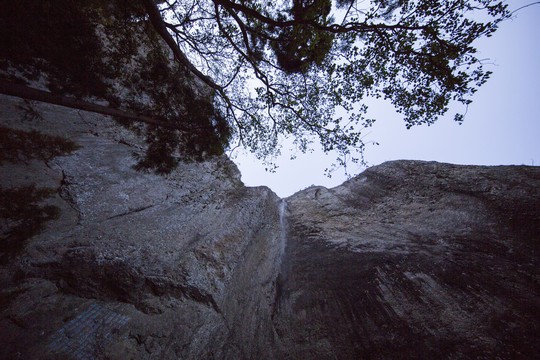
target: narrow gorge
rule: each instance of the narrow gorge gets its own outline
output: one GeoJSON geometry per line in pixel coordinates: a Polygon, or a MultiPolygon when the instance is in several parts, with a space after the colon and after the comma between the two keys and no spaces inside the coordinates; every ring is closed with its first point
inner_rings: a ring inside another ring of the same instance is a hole
{"type": "MultiPolygon", "coordinates": [[[[245,188],[234,164],[223,155],[200,162],[182,162],[168,176],[136,171],[134,153],[141,153],[146,145],[141,137],[104,115],[1,95],[2,130],[31,134],[33,129],[43,136],[61,136],[77,145],[67,152],[38,157],[19,151],[17,162],[4,156],[2,166],[3,214],[17,206],[6,195],[7,188],[52,189],[48,196],[35,203],[56,207],[58,211],[17,249],[2,248],[0,307],[0,359],[317,359],[472,358],[531,359],[538,356],[540,296],[538,264],[540,213],[540,169],[527,166],[464,166],[418,161],[395,161],[372,167],[337,188],[310,187],[282,201],[268,187],[245,188]]],[[[4,237],[16,221],[9,217],[3,220],[4,237]]],[[[30,211],[30,203],[19,205],[18,211],[30,211]]]]}
{"type": "Polygon", "coordinates": [[[114,359],[247,359],[260,360],[313,359],[540,359],[540,168],[531,166],[467,166],[418,161],[392,161],[368,169],[334,189],[312,186],[282,200],[267,187],[246,187],[236,166],[225,154],[234,135],[229,122],[214,108],[215,82],[194,72],[197,68],[171,49],[168,30],[151,24],[161,17],[144,10],[161,2],[34,0],[27,2],[4,2],[0,33],[4,41],[0,63],[0,359],[73,360],[114,359]]]}

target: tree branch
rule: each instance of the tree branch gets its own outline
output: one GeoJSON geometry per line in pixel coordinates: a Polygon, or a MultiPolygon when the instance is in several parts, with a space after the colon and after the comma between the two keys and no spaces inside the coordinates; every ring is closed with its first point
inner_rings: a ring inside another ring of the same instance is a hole
{"type": "Polygon", "coordinates": [[[99,105],[81,100],[51,93],[29,87],[19,84],[13,83],[0,79],[0,93],[30,100],[34,100],[81,110],[93,112],[145,123],[175,129],[188,130],[178,124],[172,124],[160,121],[152,117],[129,112],[115,108],[99,105]]]}
{"type": "Polygon", "coordinates": [[[377,29],[388,29],[417,30],[421,30],[425,29],[425,26],[410,26],[398,24],[391,25],[383,24],[370,24],[353,22],[353,23],[324,25],[310,19],[298,19],[283,21],[279,21],[264,15],[244,5],[233,2],[229,0],[213,0],[214,3],[229,9],[233,9],[241,12],[246,15],[254,18],[268,25],[276,27],[289,27],[297,25],[307,25],[321,31],[326,31],[332,33],[345,33],[351,31],[363,32],[366,31],[374,31],[377,29]]]}
{"type": "Polygon", "coordinates": [[[150,18],[151,23],[156,31],[168,45],[177,60],[184,65],[196,76],[213,89],[219,90],[222,88],[211,79],[198,70],[188,59],[178,46],[171,35],[168,31],[159,11],[153,0],[141,0],[150,18]]]}

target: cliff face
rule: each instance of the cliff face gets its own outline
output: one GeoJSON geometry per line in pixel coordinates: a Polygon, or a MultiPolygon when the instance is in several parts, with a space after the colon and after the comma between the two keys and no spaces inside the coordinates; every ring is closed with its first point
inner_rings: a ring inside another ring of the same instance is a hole
{"type": "Polygon", "coordinates": [[[460,166],[430,162],[396,161],[371,168],[355,178],[332,190],[314,187],[293,195],[287,202],[287,245],[279,282],[278,309],[274,322],[287,353],[282,358],[370,358],[381,359],[404,358],[533,358],[538,356],[538,337],[539,283],[538,258],[540,226],[540,172],[538,168],[460,166]]]}
{"type": "MultiPolygon", "coordinates": [[[[267,188],[248,188],[242,185],[237,168],[225,157],[213,157],[204,162],[181,163],[171,174],[162,176],[136,171],[133,153],[143,154],[146,146],[140,137],[105,116],[3,96],[0,102],[3,128],[57,135],[75,142],[80,148],[63,155],[3,161],[0,182],[3,189],[18,188],[30,184],[55,190],[39,204],[55,206],[59,213],[17,249],[4,250],[0,272],[0,358],[67,359],[281,359],[505,358],[534,358],[538,354],[540,291],[539,280],[540,170],[531,166],[483,167],[407,161],[390,162],[370,169],[335,189],[311,187],[283,201],[267,188]]],[[[7,217],[2,224],[2,239],[8,238],[17,221],[7,217]]]]}
{"type": "Polygon", "coordinates": [[[2,172],[2,187],[16,187],[28,184],[56,189],[56,194],[46,201],[60,209],[59,219],[49,222],[42,233],[26,241],[23,251],[9,253],[2,269],[1,359],[20,353],[26,358],[39,358],[50,353],[74,352],[73,344],[87,336],[114,336],[114,341],[100,341],[81,352],[93,357],[107,344],[106,353],[118,359],[154,357],[167,358],[240,358],[258,346],[244,343],[244,336],[266,342],[272,334],[260,324],[269,322],[275,277],[280,256],[279,198],[267,188],[247,188],[242,185],[235,165],[223,156],[200,163],[182,163],[171,175],[161,176],[135,171],[133,152],[144,153],[144,142],[106,117],[50,105],[31,104],[41,119],[22,122],[21,99],[2,97],[3,124],[23,130],[36,129],[45,134],[60,135],[75,142],[80,148],[69,156],[57,157],[49,161],[35,160],[17,164],[5,163],[2,172]],[[56,333],[72,320],[85,325],[77,316],[98,303],[102,313],[113,312],[130,320],[120,333],[113,333],[106,323],[102,325],[104,335],[83,326],[51,348],[56,333]]]}

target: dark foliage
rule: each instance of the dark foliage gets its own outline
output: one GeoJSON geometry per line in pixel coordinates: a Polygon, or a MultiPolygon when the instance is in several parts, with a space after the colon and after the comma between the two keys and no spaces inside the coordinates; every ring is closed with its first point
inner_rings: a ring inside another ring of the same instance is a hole
{"type": "Polygon", "coordinates": [[[57,156],[66,155],[76,150],[80,147],[74,142],[58,136],[47,135],[34,130],[30,131],[16,130],[0,126],[0,164],[7,162],[13,162],[28,161],[33,159],[37,159],[47,161],[57,156]]]}
{"type": "MultiPolygon", "coordinates": [[[[277,38],[272,41],[272,47],[274,51],[278,62],[282,69],[289,73],[305,72],[313,65],[320,65],[327,55],[331,48],[334,38],[333,34],[325,31],[321,31],[309,25],[300,23],[291,27],[281,29],[277,38]]],[[[328,24],[328,18],[331,8],[331,2],[328,0],[315,0],[311,1],[301,0],[295,0],[290,10],[290,14],[294,20],[301,21],[308,21],[323,25],[328,24]]]]}
{"type": "Polygon", "coordinates": [[[0,187],[0,218],[2,222],[1,226],[0,241],[0,262],[3,262],[23,248],[25,240],[40,232],[43,228],[46,222],[55,219],[59,216],[59,208],[51,205],[40,205],[44,200],[52,196],[56,193],[56,189],[46,188],[36,188],[35,185],[29,185],[16,188],[4,188],[0,187]]]}
{"type": "Polygon", "coordinates": [[[202,160],[205,155],[221,155],[228,144],[231,134],[230,128],[224,116],[217,111],[208,100],[199,99],[195,97],[187,98],[186,105],[186,119],[188,119],[190,126],[190,135],[181,147],[181,152],[187,154],[195,159],[202,160]]]}
{"type": "MultiPolygon", "coordinates": [[[[48,221],[55,219],[59,216],[59,209],[52,205],[39,205],[46,199],[54,195],[57,190],[50,188],[37,188],[33,185],[14,188],[4,188],[0,186],[0,263],[8,260],[10,256],[15,255],[24,247],[24,241],[40,232],[48,221]]],[[[16,130],[0,126],[0,164],[7,162],[15,163],[35,159],[47,161],[55,157],[68,154],[79,148],[75,143],[62,137],[46,135],[34,130],[30,131],[16,130]]]]}
{"type": "MultiPolygon", "coordinates": [[[[37,79],[42,73],[47,75],[51,92],[81,96],[93,96],[105,99],[113,106],[120,106],[129,111],[145,114],[166,122],[179,131],[149,127],[146,137],[149,143],[148,151],[139,162],[138,168],[154,170],[160,173],[170,172],[178,162],[179,158],[200,160],[206,155],[222,154],[227,145],[231,132],[226,121],[215,115],[210,95],[200,95],[184,66],[172,62],[154,30],[146,22],[144,8],[136,1],[118,0],[112,1],[92,0],[86,1],[76,0],[8,2],[2,0],[0,39],[4,45],[0,50],[0,67],[15,66],[28,78],[37,79]],[[128,96],[122,98],[109,86],[111,82],[119,83],[131,91],[128,96]],[[112,43],[105,48],[96,31],[98,25],[112,43]],[[134,61],[139,55],[141,46],[150,50],[144,62],[134,61]],[[141,93],[150,96],[153,106],[149,107],[141,101],[141,93]]],[[[37,148],[22,142],[39,139],[37,134],[24,134],[2,129],[3,147],[8,150],[3,159],[13,161],[35,156],[47,157],[52,148],[46,145],[41,154],[37,154],[37,148]],[[24,151],[13,149],[24,147],[24,151]]],[[[32,118],[31,108],[26,107],[25,114],[32,118]]]]}
{"type": "MultiPolygon", "coordinates": [[[[178,125],[178,131],[155,127],[150,127],[147,132],[146,139],[149,145],[147,152],[138,162],[136,168],[140,170],[152,170],[160,174],[168,173],[175,168],[180,157],[184,160],[203,160],[206,156],[221,155],[228,144],[231,134],[229,126],[224,117],[217,113],[210,100],[196,94],[190,83],[185,80],[190,77],[185,69],[171,64],[167,57],[160,48],[156,48],[148,54],[142,73],[133,75],[140,77],[155,105],[151,112],[161,120],[172,125],[178,125]]],[[[137,83],[137,79],[132,82],[137,83]]]]}

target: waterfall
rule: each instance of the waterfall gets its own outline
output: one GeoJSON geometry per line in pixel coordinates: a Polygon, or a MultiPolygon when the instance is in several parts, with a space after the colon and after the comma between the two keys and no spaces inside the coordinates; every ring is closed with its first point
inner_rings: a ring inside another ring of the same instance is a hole
{"type": "Polygon", "coordinates": [[[285,212],[287,205],[286,201],[282,200],[279,206],[280,231],[280,263],[282,263],[285,251],[286,241],[287,241],[286,236],[287,235],[286,231],[285,216],[285,212]]]}
{"type": "Polygon", "coordinates": [[[281,300],[283,295],[283,284],[286,277],[285,272],[283,268],[283,262],[285,255],[285,249],[287,240],[286,237],[287,234],[286,229],[285,212],[287,205],[285,200],[282,200],[279,206],[280,235],[279,244],[279,254],[277,260],[277,274],[275,282],[275,298],[273,306],[272,319],[280,307],[281,300]]]}

